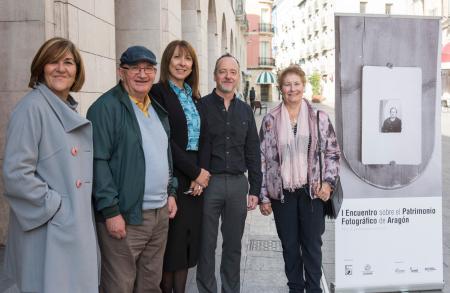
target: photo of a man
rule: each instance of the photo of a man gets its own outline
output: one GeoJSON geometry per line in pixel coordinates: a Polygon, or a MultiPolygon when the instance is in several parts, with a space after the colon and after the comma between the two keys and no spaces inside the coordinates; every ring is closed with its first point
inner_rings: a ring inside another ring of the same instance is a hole
{"type": "Polygon", "coordinates": [[[400,133],[402,130],[402,120],[397,117],[398,113],[398,111],[396,107],[390,107],[389,112],[389,118],[385,119],[381,128],[381,132],[386,133],[400,133]]]}

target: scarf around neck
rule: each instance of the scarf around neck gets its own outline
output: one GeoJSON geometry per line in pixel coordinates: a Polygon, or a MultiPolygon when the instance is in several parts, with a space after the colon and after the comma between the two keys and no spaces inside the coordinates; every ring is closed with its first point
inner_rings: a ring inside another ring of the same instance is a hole
{"type": "Polygon", "coordinates": [[[307,183],[307,175],[308,163],[307,161],[309,138],[308,107],[305,101],[302,100],[301,108],[297,118],[297,133],[295,136],[291,125],[288,111],[284,103],[282,103],[281,110],[281,115],[279,133],[279,140],[281,152],[280,156],[281,160],[281,175],[283,184],[283,188],[293,191],[301,187],[307,183]]]}

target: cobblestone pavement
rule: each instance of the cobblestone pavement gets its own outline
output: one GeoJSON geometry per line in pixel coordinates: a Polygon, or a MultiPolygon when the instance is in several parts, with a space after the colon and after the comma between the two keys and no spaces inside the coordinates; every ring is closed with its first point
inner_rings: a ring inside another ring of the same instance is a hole
{"type": "MultiPolygon", "coordinates": [[[[248,293],[256,292],[261,293],[266,293],[288,292],[284,270],[281,248],[276,232],[273,216],[266,217],[261,215],[258,209],[248,213],[243,240],[241,266],[241,292],[248,293]]],[[[443,292],[450,293],[450,274],[449,270],[450,260],[450,192],[447,187],[450,186],[450,112],[443,111],[442,116],[442,149],[443,171],[443,239],[444,261],[444,277],[446,285],[443,292]]],[[[334,281],[334,222],[327,220],[325,233],[323,237],[323,265],[324,275],[328,285],[334,281]]],[[[194,293],[198,292],[195,281],[195,267],[189,271],[187,293],[194,293]]],[[[4,275],[0,274],[0,292],[11,293],[18,292],[10,288],[12,284],[6,279],[4,275]]],[[[221,251],[221,240],[219,236],[216,254],[216,276],[220,287],[220,280],[218,264],[220,263],[221,251]]],[[[333,108],[325,105],[316,105],[322,109],[327,111],[334,121],[333,108]]],[[[256,124],[260,126],[263,115],[255,114],[256,124]]],[[[3,249],[0,245],[0,265],[2,265],[3,249]]],[[[270,103],[268,109],[272,108],[277,103],[270,103]]]]}

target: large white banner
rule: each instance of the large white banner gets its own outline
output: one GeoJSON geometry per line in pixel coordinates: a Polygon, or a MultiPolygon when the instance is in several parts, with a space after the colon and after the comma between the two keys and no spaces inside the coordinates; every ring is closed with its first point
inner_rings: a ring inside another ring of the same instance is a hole
{"type": "Polygon", "coordinates": [[[336,128],[342,152],[341,169],[340,173],[344,196],[343,206],[335,226],[335,292],[380,292],[414,290],[431,290],[443,288],[442,207],[442,174],[440,102],[440,20],[436,18],[427,18],[366,15],[338,15],[336,21],[336,128]]]}
{"type": "Polygon", "coordinates": [[[339,217],[336,221],[336,279],[335,292],[357,291],[372,292],[393,291],[426,288],[442,288],[443,276],[442,239],[442,205],[440,196],[428,197],[408,198],[385,198],[351,199],[345,200],[339,217]]]}

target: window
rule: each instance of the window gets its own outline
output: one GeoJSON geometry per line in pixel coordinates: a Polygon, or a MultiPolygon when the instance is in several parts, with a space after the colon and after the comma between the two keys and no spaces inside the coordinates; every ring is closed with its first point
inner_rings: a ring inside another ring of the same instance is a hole
{"type": "Polygon", "coordinates": [[[385,6],[385,14],[389,15],[391,14],[392,6],[394,4],[390,3],[386,3],[385,6]]]}
{"type": "Polygon", "coordinates": [[[261,11],[261,22],[264,23],[270,23],[270,16],[269,9],[267,8],[262,8],[261,11]]]}
{"type": "Polygon", "coordinates": [[[438,8],[432,8],[434,9],[429,9],[427,15],[432,16],[438,16],[438,8]]]}
{"type": "Polygon", "coordinates": [[[260,44],[260,57],[266,58],[270,57],[270,49],[269,42],[267,41],[262,41],[260,44]]]}
{"type": "Polygon", "coordinates": [[[361,14],[365,14],[366,13],[366,9],[367,3],[368,2],[362,1],[360,3],[360,12],[361,14]]]}
{"type": "Polygon", "coordinates": [[[413,13],[416,15],[424,15],[424,0],[414,0],[413,3],[413,13]]]}

